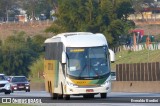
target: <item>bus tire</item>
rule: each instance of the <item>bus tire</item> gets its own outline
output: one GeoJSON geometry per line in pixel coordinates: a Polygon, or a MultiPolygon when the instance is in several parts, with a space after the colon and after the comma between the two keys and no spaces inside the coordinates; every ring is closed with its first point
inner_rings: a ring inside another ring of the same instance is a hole
{"type": "Polygon", "coordinates": [[[107,93],[100,93],[101,98],[107,98],[107,93]]]}
{"type": "Polygon", "coordinates": [[[61,82],[61,94],[58,95],[58,99],[63,99],[63,84],[61,82]]]}
{"type": "Polygon", "coordinates": [[[49,84],[50,82],[50,93],[52,93],[52,84],[50,80],[49,84]]]}
{"type": "Polygon", "coordinates": [[[69,100],[70,99],[70,95],[63,95],[63,96],[65,100],[69,100]]]}
{"type": "Polygon", "coordinates": [[[52,99],[57,99],[58,95],[55,93],[52,94],[52,99]]]}
{"type": "Polygon", "coordinates": [[[63,94],[59,94],[58,97],[58,99],[63,99],[63,94]]]}
{"type": "Polygon", "coordinates": [[[50,84],[48,80],[48,91],[50,94],[50,84]]]}

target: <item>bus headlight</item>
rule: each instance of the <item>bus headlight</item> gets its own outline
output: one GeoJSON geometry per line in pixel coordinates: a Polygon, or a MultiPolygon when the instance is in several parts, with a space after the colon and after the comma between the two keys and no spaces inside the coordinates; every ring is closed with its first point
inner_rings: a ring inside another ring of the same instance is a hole
{"type": "Polygon", "coordinates": [[[104,81],[106,82],[101,85],[102,87],[107,86],[110,84],[110,81],[104,81]]]}
{"type": "Polygon", "coordinates": [[[70,82],[66,81],[67,85],[71,86],[72,87],[79,87],[77,85],[70,82]]]}

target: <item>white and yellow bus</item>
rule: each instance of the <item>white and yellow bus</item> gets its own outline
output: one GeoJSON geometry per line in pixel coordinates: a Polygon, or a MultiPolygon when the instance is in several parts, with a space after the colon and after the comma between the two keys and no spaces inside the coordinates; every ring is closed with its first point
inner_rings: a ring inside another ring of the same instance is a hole
{"type": "Polygon", "coordinates": [[[44,68],[45,84],[45,88],[51,95],[53,99],[58,98],[63,98],[67,100],[70,99],[71,94],[72,95],[83,95],[84,98],[89,97],[94,97],[95,94],[100,94],[101,98],[105,98],[107,97],[107,93],[110,92],[111,88],[111,79],[110,70],[111,72],[110,63],[115,60],[114,52],[112,51],[108,48],[108,44],[104,35],[99,33],[95,34],[88,32],[72,32],[70,33],[63,33],[52,37],[45,40],[45,53],[44,68]]]}

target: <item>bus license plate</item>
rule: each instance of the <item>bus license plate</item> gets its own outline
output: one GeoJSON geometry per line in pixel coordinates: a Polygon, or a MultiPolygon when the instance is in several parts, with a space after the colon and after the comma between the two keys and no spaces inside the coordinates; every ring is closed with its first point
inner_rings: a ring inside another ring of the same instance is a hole
{"type": "Polygon", "coordinates": [[[86,89],[86,92],[94,92],[94,90],[92,89],[86,89]]]}

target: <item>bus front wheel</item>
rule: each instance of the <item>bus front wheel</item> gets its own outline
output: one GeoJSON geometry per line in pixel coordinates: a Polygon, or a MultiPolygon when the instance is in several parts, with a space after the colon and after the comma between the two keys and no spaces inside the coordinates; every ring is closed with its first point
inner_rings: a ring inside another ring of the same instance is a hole
{"type": "Polygon", "coordinates": [[[100,93],[101,98],[107,98],[107,93],[100,93]]]}

